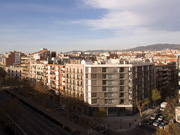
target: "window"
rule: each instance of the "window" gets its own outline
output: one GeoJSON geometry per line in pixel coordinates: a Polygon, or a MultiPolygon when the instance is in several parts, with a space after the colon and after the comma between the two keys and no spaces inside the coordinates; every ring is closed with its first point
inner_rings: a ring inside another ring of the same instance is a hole
{"type": "Polygon", "coordinates": [[[104,79],[103,81],[103,85],[106,85],[106,81],[104,79]]]}
{"type": "Polygon", "coordinates": [[[124,93],[120,93],[120,97],[124,97],[124,93]]]}
{"type": "Polygon", "coordinates": [[[102,72],[106,72],[106,69],[108,68],[102,68],[102,72]]]}
{"type": "Polygon", "coordinates": [[[113,100],[111,99],[106,99],[105,102],[105,104],[112,104],[113,102],[113,100]]]}
{"type": "Polygon", "coordinates": [[[120,80],[120,85],[124,85],[124,80],[120,80]]]}
{"type": "Polygon", "coordinates": [[[177,115],[177,120],[180,121],[180,115],[177,115]]]}
{"type": "Polygon", "coordinates": [[[108,75],[108,79],[112,79],[112,75],[108,75]]]}
{"type": "Polygon", "coordinates": [[[124,99],[120,99],[120,104],[124,104],[124,99]]]}
{"type": "Polygon", "coordinates": [[[108,85],[112,85],[112,81],[108,81],[108,85]]]}
{"type": "Polygon", "coordinates": [[[124,87],[122,85],[120,88],[120,91],[124,91],[124,87]]]}
{"type": "Polygon", "coordinates": [[[97,93],[91,93],[91,97],[97,97],[97,93]]]}
{"type": "Polygon", "coordinates": [[[96,104],[97,103],[97,99],[92,99],[91,102],[92,104],[96,104]]]}
{"type": "Polygon", "coordinates": [[[88,74],[86,72],[86,78],[88,78],[88,74]]]}
{"type": "Polygon", "coordinates": [[[96,79],[96,74],[91,74],[91,79],[96,79]]]}
{"type": "Polygon", "coordinates": [[[104,93],[104,97],[112,97],[112,93],[104,93]]]}
{"type": "Polygon", "coordinates": [[[113,89],[113,87],[107,87],[108,92],[109,91],[112,91],[113,89]]]}
{"type": "Polygon", "coordinates": [[[122,67],[120,67],[120,72],[124,72],[124,68],[122,67]]]}

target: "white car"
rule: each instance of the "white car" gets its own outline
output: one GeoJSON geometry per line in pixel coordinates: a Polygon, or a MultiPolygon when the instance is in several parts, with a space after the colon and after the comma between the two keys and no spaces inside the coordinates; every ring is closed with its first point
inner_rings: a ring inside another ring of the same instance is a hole
{"type": "Polygon", "coordinates": [[[161,121],[163,120],[163,116],[162,115],[158,117],[158,120],[161,121]]]}
{"type": "Polygon", "coordinates": [[[159,121],[157,120],[153,122],[153,126],[157,126],[156,127],[159,125],[159,121]]]}

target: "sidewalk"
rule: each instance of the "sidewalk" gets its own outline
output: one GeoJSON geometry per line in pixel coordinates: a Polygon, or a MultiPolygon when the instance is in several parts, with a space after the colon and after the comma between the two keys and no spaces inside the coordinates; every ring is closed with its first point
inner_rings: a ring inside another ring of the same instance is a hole
{"type": "Polygon", "coordinates": [[[158,107],[154,108],[156,109],[148,109],[143,112],[143,116],[140,120],[140,114],[138,113],[134,114],[136,115],[131,116],[115,117],[107,117],[106,126],[109,129],[113,131],[125,131],[129,130],[139,124],[141,120],[142,121],[145,120],[147,118],[153,113],[160,108],[158,107]]]}

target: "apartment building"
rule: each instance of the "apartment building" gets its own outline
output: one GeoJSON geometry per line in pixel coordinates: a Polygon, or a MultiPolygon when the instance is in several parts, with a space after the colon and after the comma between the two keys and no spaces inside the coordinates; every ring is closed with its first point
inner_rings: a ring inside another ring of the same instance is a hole
{"type": "Polygon", "coordinates": [[[156,88],[160,91],[162,91],[162,89],[168,86],[171,86],[176,88],[178,83],[177,74],[176,63],[174,62],[170,62],[172,63],[162,64],[157,64],[155,67],[156,84],[156,88]]]}
{"type": "Polygon", "coordinates": [[[89,104],[89,106],[86,111],[88,115],[92,116],[94,112],[99,108],[97,107],[104,107],[108,116],[118,116],[131,115],[137,112],[136,103],[139,100],[141,100],[147,97],[151,97],[151,92],[155,87],[154,68],[154,64],[152,63],[144,63],[142,64],[85,64],[84,67],[84,101],[89,104]]]}
{"type": "Polygon", "coordinates": [[[170,81],[172,86],[177,87],[178,85],[178,72],[177,68],[176,64],[177,66],[176,62],[171,62],[167,63],[167,66],[166,66],[170,71],[170,81]]]}
{"type": "Polygon", "coordinates": [[[44,85],[48,86],[49,88],[50,89],[56,91],[58,91],[63,94],[66,92],[66,69],[65,65],[61,65],[49,64],[45,64],[44,67],[44,85]]]}
{"type": "MultiPolygon", "coordinates": [[[[178,56],[177,63],[178,77],[178,89],[179,87],[178,92],[179,96],[180,94],[180,53],[178,56]]],[[[180,123],[180,106],[176,106],[175,109],[175,118],[176,122],[180,123]]],[[[179,102],[180,104],[180,100],[179,98],[179,102]]]]}
{"type": "Polygon", "coordinates": [[[6,71],[8,76],[11,77],[16,78],[20,80],[21,80],[21,78],[22,68],[19,66],[8,66],[10,67],[6,67],[5,71],[6,71]]]}
{"type": "Polygon", "coordinates": [[[30,78],[29,74],[30,70],[30,57],[28,56],[24,56],[22,57],[21,58],[21,62],[22,72],[22,76],[20,77],[28,79],[30,78]]]}
{"type": "Polygon", "coordinates": [[[66,64],[66,81],[67,79],[66,84],[66,94],[72,97],[77,97],[75,98],[83,99],[84,97],[84,86],[83,88],[84,84],[84,65],[82,64],[66,64]]]}
{"type": "Polygon", "coordinates": [[[33,82],[42,81],[43,83],[44,71],[44,63],[43,63],[39,61],[38,62],[32,63],[30,64],[30,68],[29,72],[30,80],[33,82]]]}
{"type": "Polygon", "coordinates": [[[171,78],[169,77],[171,76],[170,71],[167,67],[166,69],[166,66],[162,65],[157,65],[156,67],[155,65],[155,69],[156,75],[155,73],[156,79],[156,88],[160,91],[162,91],[162,89],[168,86],[170,86],[171,82],[170,81],[171,78]]]}
{"type": "Polygon", "coordinates": [[[20,65],[21,63],[21,57],[26,55],[24,53],[13,51],[15,52],[11,52],[5,53],[2,55],[1,56],[0,66],[5,69],[5,67],[16,65],[20,65]]]}

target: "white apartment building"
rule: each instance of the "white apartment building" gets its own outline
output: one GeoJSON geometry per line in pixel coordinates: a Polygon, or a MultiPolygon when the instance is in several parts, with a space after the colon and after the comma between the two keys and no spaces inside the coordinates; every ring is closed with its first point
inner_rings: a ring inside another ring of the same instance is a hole
{"type": "Polygon", "coordinates": [[[44,63],[36,62],[34,63],[30,63],[30,70],[29,71],[30,75],[29,73],[30,79],[32,82],[43,81],[44,69],[44,63]]]}

